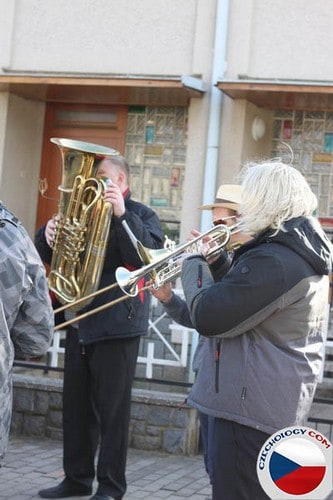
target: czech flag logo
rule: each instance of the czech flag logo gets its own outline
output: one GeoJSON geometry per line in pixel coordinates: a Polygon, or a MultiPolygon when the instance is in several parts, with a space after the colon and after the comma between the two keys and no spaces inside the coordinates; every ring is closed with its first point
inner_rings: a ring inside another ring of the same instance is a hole
{"type": "Polygon", "coordinates": [[[274,499],[306,499],[323,500],[332,490],[332,445],[327,438],[316,430],[304,427],[292,427],[283,429],[270,437],[263,446],[259,454],[257,464],[257,472],[260,483],[267,495],[274,499]]]}

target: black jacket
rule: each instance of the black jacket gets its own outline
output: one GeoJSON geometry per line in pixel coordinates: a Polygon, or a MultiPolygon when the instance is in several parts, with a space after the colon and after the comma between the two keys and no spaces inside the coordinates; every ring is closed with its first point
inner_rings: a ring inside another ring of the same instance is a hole
{"type": "Polygon", "coordinates": [[[183,262],[182,283],[192,322],[201,335],[207,337],[203,343],[197,377],[188,397],[189,404],[209,415],[237,422],[270,434],[290,425],[305,425],[323,363],[323,345],[328,307],[329,274],[332,270],[333,248],[316,220],[299,217],[285,223],[285,230],[274,235],[271,230],[261,233],[236,251],[232,266],[221,281],[215,283],[208,266],[203,259],[197,257],[189,258],[183,262]],[[200,288],[197,281],[197,275],[201,275],[200,288]]]}
{"type": "MultiPolygon", "coordinates": [[[[130,192],[125,196],[125,204],[126,212],[122,218],[112,217],[109,239],[107,246],[104,265],[99,288],[103,288],[115,281],[115,271],[120,266],[127,267],[132,270],[138,268],[143,265],[133,245],[123,227],[121,220],[125,219],[128,225],[136,237],[146,248],[161,248],[163,244],[163,234],[158,217],[150,208],[138,202],[132,200],[130,192]]],[[[111,338],[138,336],[147,332],[149,311],[149,295],[145,292],[124,301],[79,321],[79,336],[82,343],[86,344],[111,338]]],[[[80,313],[93,309],[103,304],[108,303],[125,294],[117,286],[111,290],[98,296],[84,309],[80,313]]],[[[50,264],[53,252],[47,244],[44,234],[45,225],[37,231],[35,243],[43,261],[50,264]]]]}

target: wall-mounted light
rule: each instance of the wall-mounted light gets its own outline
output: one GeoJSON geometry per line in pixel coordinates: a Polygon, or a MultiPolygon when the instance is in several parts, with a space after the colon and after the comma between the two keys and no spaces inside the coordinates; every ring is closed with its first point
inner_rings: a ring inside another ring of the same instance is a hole
{"type": "Polygon", "coordinates": [[[255,116],[252,123],[252,136],[255,141],[257,141],[263,137],[265,135],[266,127],[265,121],[260,117],[259,116],[255,116]]]}

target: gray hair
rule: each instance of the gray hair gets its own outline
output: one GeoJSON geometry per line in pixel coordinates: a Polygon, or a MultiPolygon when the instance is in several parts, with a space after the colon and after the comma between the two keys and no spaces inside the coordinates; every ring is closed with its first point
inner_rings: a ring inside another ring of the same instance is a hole
{"type": "Polygon", "coordinates": [[[242,202],[240,208],[242,222],[246,230],[255,234],[265,229],[273,229],[275,233],[283,229],[284,222],[296,217],[304,216],[309,218],[316,209],[318,204],[317,199],[303,175],[295,168],[285,164],[280,161],[265,161],[261,163],[250,163],[245,166],[241,172],[242,184],[242,202]]]}
{"type": "Polygon", "coordinates": [[[130,168],[126,158],[119,154],[114,156],[106,157],[105,160],[112,164],[116,166],[125,174],[127,182],[129,182],[130,172],[130,168]]]}

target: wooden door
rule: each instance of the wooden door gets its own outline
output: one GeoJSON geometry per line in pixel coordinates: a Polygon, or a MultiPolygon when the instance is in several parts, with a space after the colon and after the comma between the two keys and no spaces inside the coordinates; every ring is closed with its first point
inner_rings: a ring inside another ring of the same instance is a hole
{"type": "Polygon", "coordinates": [[[38,203],[36,227],[43,225],[58,212],[59,191],[57,187],[61,184],[62,174],[62,162],[59,148],[49,141],[51,137],[65,138],[94,143],[115,149],[124,155],[127,118],[127,106],[96,106],[51,104],[47,106],[45,117],[44,140],[40,173],[40,190],[44,190],[43,194],[40,192],[38,203]]]}

